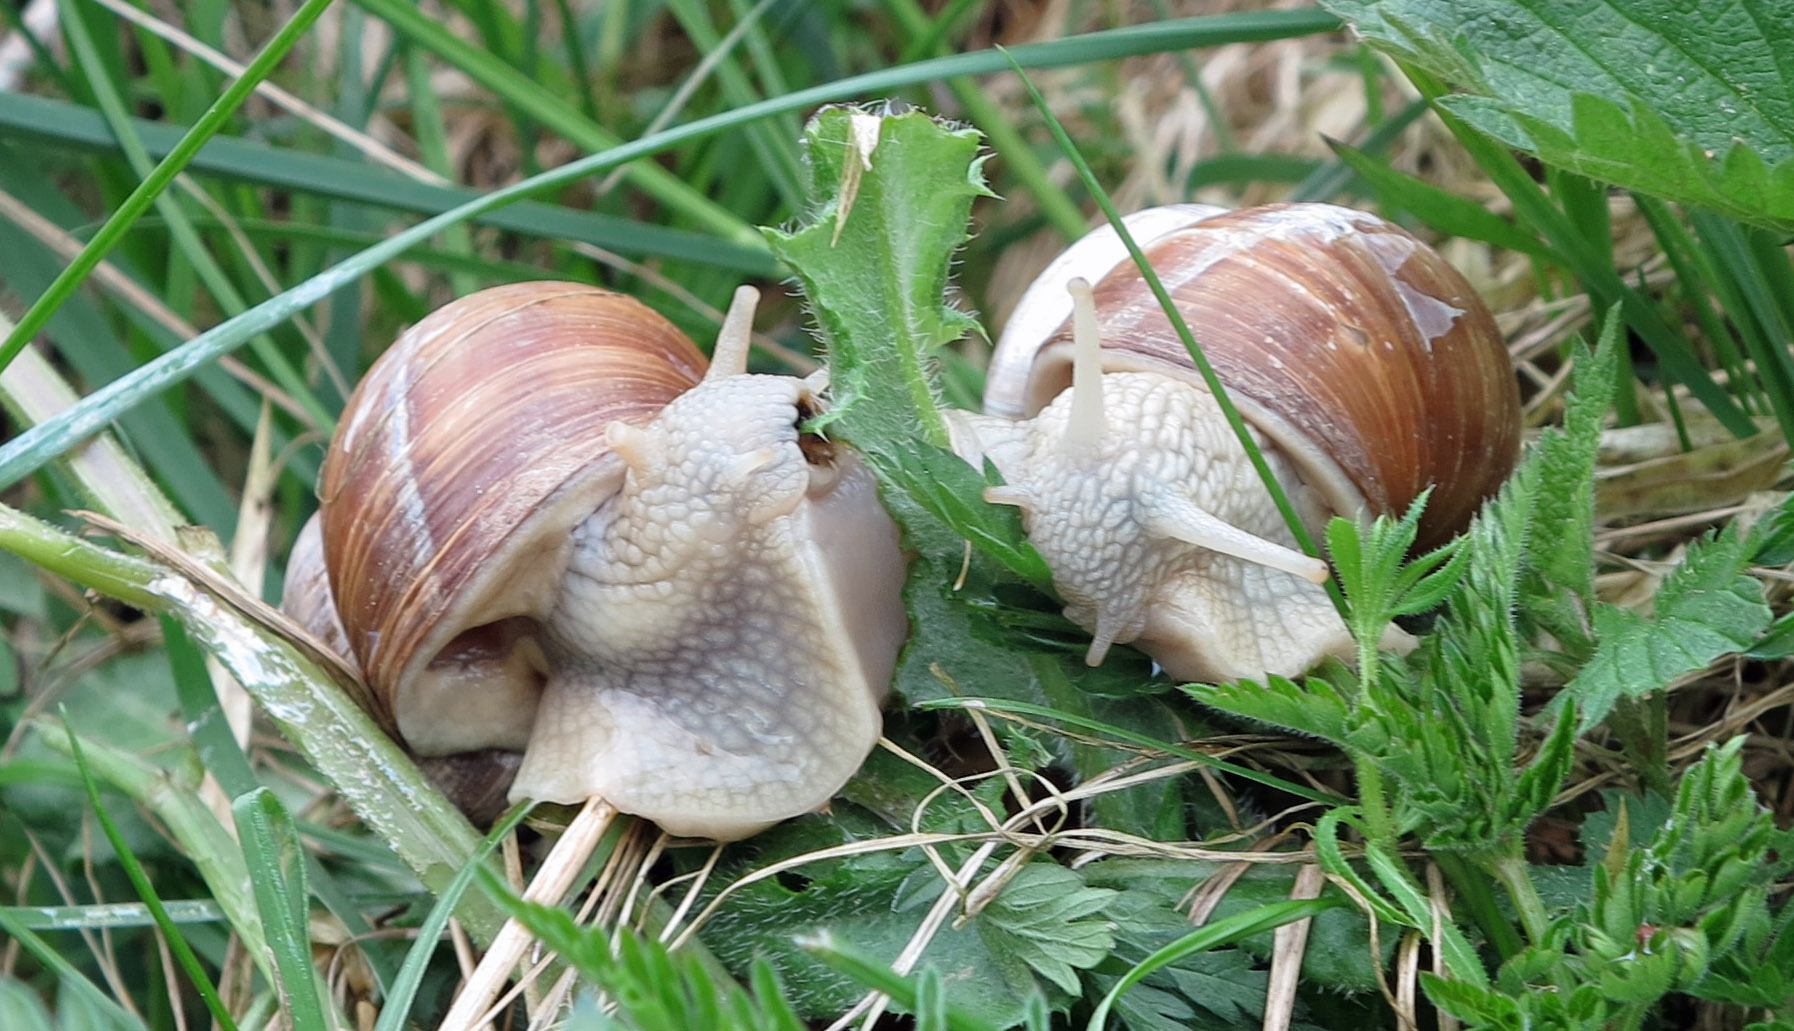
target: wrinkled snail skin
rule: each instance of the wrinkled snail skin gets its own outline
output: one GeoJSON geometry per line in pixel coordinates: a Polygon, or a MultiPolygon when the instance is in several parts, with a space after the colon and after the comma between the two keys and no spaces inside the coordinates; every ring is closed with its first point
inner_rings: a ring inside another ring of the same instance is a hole
{"type": "MultiPolygon", "coordinates": [[[[804,379],[744,374],[741,346],[707,373],[702,355],[658,314],[623,296],[571,283],[532,283],[493,288],[449,304],[405,333],[356,390],[325,463],[318,540],[328,579],[298,569],[287,608],[323,638],[335,632],[362,669],[383,716],[415,755],[435,758],[487,751],[517,769],[508,797],[572,803],[596,795],[677,835],[730,840],[824,805],[861,763],[881,732],[880,707],[908,624],[900,596],[905,567],[896,532],[855,453],[803,435],[798,427],[820,404],[804,379]],[[316,601],[318,583],[334,589],[332,604],[316,601]]],[[[478,763],[436,763],[466,781],[478,763]]]]}
{"type": "MultiPolygon", "coordinates": [[[[989,456],[1006,482],[987,496],[1021,508],[1030,539],[1050,565],[1070,618],[1095,636],[1086,661],[1100,663],[1110,644],[1132,642],[1180,680],[1217,680],[1298,674],[1330,655],[1350,657],[1356,648],[1321,586],[1327,567],[1295,551],[1295,541],[1157,302],[1106,226],[1078,244],[1031,288],[993,355],[984,415],[955,416],[955,449],[976,463],[989,456]],[[1074,276],[1094,282],[1091,323],[1080,336],[1063,316],[1049,327],[1019,316],[1032,297],[1061,293],[1074,276]]],[[[1434,250],[1375,215],[1327,205],[1270,205],[1228,213],[1193,205],[1135,213],[1128,223],[1312,534],[1332,515],[1400,514],[1428,487],[1432,489],[1417,548],[1433,547],[1458,533],[1518,460],[1519,397],[1502,338],[1472,288],[1434,250]]],[[[1412,638],[1391,626],[1384,647],[1411,648],[1412,638]]]]}

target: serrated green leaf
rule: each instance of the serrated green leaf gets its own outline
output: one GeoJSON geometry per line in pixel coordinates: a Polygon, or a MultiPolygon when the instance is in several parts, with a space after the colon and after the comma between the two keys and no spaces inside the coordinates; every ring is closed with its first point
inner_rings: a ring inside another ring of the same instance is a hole
{"type": "Polygon", "coordinates": [[[1113,928],[1108,919],[1088,919],[1105,908],[1116,894],[1111,890],[1086,887],[1078,873],[1051,863],[1036,863],[1022,868],[976,922],[980,933],[993,955],[1020,961],[1070,995],[1079,994],[1078,970],[1090,968],[1105,959],[1114,947],[1113,928]]]}
{"type": "MultiPolygon", "coordinates": [[[[707,923],[704,938],[720,960],[738,970],[759,958],[771,964],[780,977],[793,1008],[805,1019],[831,1019],[854,1005],[865,989],[856,974],[799,947],[796,938],[826,933],[843,949],[886,965],[895,959],[917,930],[939,888],[939,874],[918,850],[899,854],[878,853],[829,864],[808,864],[795,882],[767,879],[735,892],[707,923]],[[907,896],[905,906],[893,902],[907,896]]],[[[1008,1027],[1020,1019],[1025,999],[1035,983],[1025,964],[1013,961],[1007,970],[979,933],[979,922],[962,928],[944,927],[931,938],[920,962],[952,973],[947,985],[951,1004],[986,1024],[1008,1027]]],[[[846,841],[843,829],[812,825],[810,835],[787,823],[756,839],[755,866],[823,845],[846,841]]],[[[853,832],[862,838],[874,836],[881,829],[865,820],[853,832]]]]}
{"type": "Polygon", "coordinates": [[[1421,972],[1420,982],[1429,999],[1444,1012],[1475,1027],[1519,1030],[1527,1026],[1518,1004],[1505,994],[1463,982],[1441,978],[1429,972],[1421,972]]]}
{"type": "Polygon", "coordinates": [[[1754,659],[1769,661],[1783,659],[1794,656],[1794,611],[1776,620],[1755,644],[1748,649],[1745,654],[1754,659]]]}
{"type": "Polygon", "coordinates": [[[1570,122],[1566,127],[1524,112],[1511,111],[1505,104],[1482,98],[1449,98],[1439,103],[1475,128],[1514,148],[1530,152],[1546,163],[1639,192],[1721,213],[1736,220],[1784,231],[1794,226],[1794,158],[1784,158],[1771,167],[1743,142],[1729,142],[1715,152],[1676,133],[1654,109],[1635,99],[1630,108],[1605,97],[1576,93],[1572,98],[1570,122]]]}
{"type": "Polygon", "coordinates": [[[1272,676],[1263,683],[1244,681],[1210,685],[1194,684],[1184,686],[1182,690],[1201,703],[1244,718],[1262,722],[1337,743],[1345,742],[1350,718],[1348,701],[1329,682],[1319,677],[1311,678],[1301,685],[1285,678],[1272,676]]]}
{"type": "MultiPolygon", "coordinates": [[[[797,230],[764,230],[775,254],[795,270],[829,356],[833,405],[815,424],[860,449],[885,484],[902,491],[921,509],[1025,579],[1047,588],[1051,573],[1025,539],[1018,511],[984,502],[985,476],[948,451],[949,435],[939,405],[934,350],[977,329],[975,322],[945,302],[952,256],[964,242],[972,200],[989,195],[979,169],[979,133],[947,126],[920,112],[889,116],[846,107],[823,110],[805,129],[806,185],[813,207],[797,230]]],[[[926,556],[957,559],[957,541],[937,541],[892,506],[926,556]]]]}
{"type": "Polygon", "coordinates": [[[1549,807],[1572,768],[1577,725],[1573,711],[1562,715],[1554,726],[1538,756],[1520,775],[1514,796],[1514,809],[1510,818],[1515,826],[1522,828],[1549,807]]]}
{"type": "MultiPolygon", "coordinates": [[[[1562,430],[1546,431],[1535,446],[1539,482],[1528,541],[1528,591],[1522,591],[1522,604],[1529,613],[1543,613],[1546,606],[1587,605],[1593,598],[1592,532],[1594,513],[1593,479],[1600,431],[1614,393],[1622,324],[1617,309],[1610,311],[1592,353],[1578,344],[1573,352],[1574,390],[1567,403],[1562,430]]],[[[1562,640],[1574,642],[1587,635],[1577,616],[1547,615],[1549,628],[1562,640]]]]}
{"type": "Polygon", "coordinates": [[[817,114],[806,127],[804,143],[812,209],[798,230],[764,230],[776,254],[796,271],[829,351],[834,405],[822,424],[836,424],[854,444],[919,435],[939,447],[948,443],[928,369],[929,351],[964,334],[967,319],[945,304],[951,256],[964,242],[972,199],[988,193],[975,164],[981,137],[975,130],[950,130],[921,112],[886,116],[839,106],[817,114]]]}
{"type": "MultiPolygon", "coordinates": [[[[1026,539],[1018,508],[988,504],[981,498],[988,479],[952,452],[910,435],[885,438],[852,438],[882,480],[903,490],[910,499],[956,534],[1021,577],[1043,588],[1050,588],[1051,572],[1026,539]]],[[[913,527],[912,520],[904,522],[907,529],[913,527]]]]}
{"type": "Polygon", "coordinates": [[[1087,1025],[1088,1031],[1099,1031],[1104,1027],[1108,1014],[1121,996],[1156,971],[1194,955],[1288,924],[1313,917],[1344,904],[1340,899],[1324,896],[1319,898],[1274,902],[1212,922],[1189,933],[1137,964],[1107,992],[1093,1013],[1087,1025]]]}
{"type": "Polygon", "coordinates": [[[1440,103],[1482,131],[1550,163],[1588,176],[1771,226],[1794,226],[1794,101],[1790,101],[1788,40],[1794,39],[1794,8],[1767,0],[1728,0],[1703,5],[1651,0],[1325,0],[1322,5],[1347,20],[1369,41],[1467,91],[1440,103]]]}
{"type": "Polygon", "coordinates": [[[1239,1028],[1262,1020],[1268,972],[1257,970],[1252,956],[1239,949],[1218,949],[1192,955],[1165,969],[1164,974],[1177,985],[1184,996],[1215,1015],[1226,1027],[1239,1028]]]}
{"type": "Polygon", "coordinates": [[[1590,661],[1562,691],[1558,705],[1574,703],[1582,708],[1581,726],[1584,730],[1602,721],[1620,697],[1638,697],[1666,687],[1679,676],[1702,669],[1722,655],[1748,649],[1770,624],[1771,612],[1763,600],[1762,584],[1746,573],[1752,550],[1733,532],[1692,545],[1683,563],[1665,580],[1656,597],[1655,615],[1651,620],[1631,611],[1603,604],[1593,613],[1598,644],[1590,661]]]}

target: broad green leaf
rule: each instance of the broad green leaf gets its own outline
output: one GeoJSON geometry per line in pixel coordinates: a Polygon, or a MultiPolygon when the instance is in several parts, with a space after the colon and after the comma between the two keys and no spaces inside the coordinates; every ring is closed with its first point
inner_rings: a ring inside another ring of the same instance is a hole
{"type": "Polygon", "coordinates": [[[1503,143],[1532,152],[1550,165],[1767,226],[1794,226],[1794,102],[1787,86],[1794,75],[1794,7],[1774,0],[1727,0],[1698,4],[1653,0],[1322,0],[1371,42],[1467,91],[1441,101],[1442,106],[1503,143]]]}
{"type": "Polygon", "coordinates": [[[1561,692],[1559,705],[1573,702],[1582,708],[1581,726],[1585,729],[1600,722],[1620,697],[1638,697],[1666,687],[1678,677],[1703,668],[1718,657],[1750,648],[1769,625],[1772,614],[1763,600],[1763,584],[1746,573],[1753,551],[1737,532],[1731,531],[1691,546],[1686,559],[1666,580],[1656,596],[1654,617],[1648,618],[1629,610],[1603,605],[1593,613],[1598,644],[1588,664],[1561,692]]]}

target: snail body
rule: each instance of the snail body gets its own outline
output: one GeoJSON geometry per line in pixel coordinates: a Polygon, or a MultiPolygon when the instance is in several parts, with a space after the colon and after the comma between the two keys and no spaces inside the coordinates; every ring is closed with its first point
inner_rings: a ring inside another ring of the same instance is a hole
{"type": "Polygon", "coordinates": [[[381,715],[416,755],[522,754],[508,797],[575,803],[595,794],[676,834],[729,840],[822,805],[857,768],[880,733],[879,707],[908,624],[899,598],[905,564],[870,475],[853,454],[799,430],[818,404],[815,385],[793,377],[745,375],[746,320],[733,313],[714,367],[666,320],[629,298],[573,283],[526,283],[489,289],[447,305],[413,327],[376,364],[351,398],[325,463],[315,537],[324,573],[292,572],[287,609],[357,660],[381,715]]]}
{"type": "MultiPolygon", "coordinates": [[[[1048,561],[1070,617],[1095,635],[1086,661],[1099,663],[1111,643],[1133,641],[1176,678],[1210,680],[1298,674],[1328,655],[1350,656],[1356,647],[1321,587],[1326,566],[1301,552],[1175,332],[1108,227],[1080,241],[1028,291],[993,355],[984,414],[956,417],[956,449],[976,463],[988,456],[1007,482],[987,496],[1022,508],[1031,540],[1048,561]],[[1059,299],[1043,319],[1033,314],[1037,300],[1059,296],[1073,277],[1093,281],[1090,321],[1080,335],[1059,299]]],[[[1295,203],[1230,212],[1195,205],[1151,210],[1128,217],[1137,239],[1311,533],[1333,515],[1399,514],[1431,487],[1417,548],[1432,547],[1454,536],[1510,472],[1518,456],[1518,394],[1500,335],[1472,288],[1438,254],[1399,228],[1366,213],[1327,205],[1295,203]]],[[[1412,641],[1392,626],[1383,643],[1401,649],[1412,641]]]]}

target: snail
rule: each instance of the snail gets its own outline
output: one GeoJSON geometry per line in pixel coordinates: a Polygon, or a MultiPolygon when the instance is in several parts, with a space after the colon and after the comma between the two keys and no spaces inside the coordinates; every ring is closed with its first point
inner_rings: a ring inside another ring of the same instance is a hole
{"type": "MultiPolygon", "coordinates": [[[[1230,426],[1117,236],[1106,225],[1075,244],[1025,294],[993,354],[982,413],[953,416],[955,450],[977,466],[988,457],[1006,482],[987,491],[989,501],[1020,506],[1030,540],[1047,560],[1070,619],[1094,635],[1085,660],[1098,665],[1113,643],[1132,642],[1175,678],[1207,681],[1297,675],[1330,655],[1352,656],[1356,647],[1322,586],[1328,567],[1300,550],[1230,426]],[[1066,298],[1067,283],[1096,282],[1077,302],[1066,298]]],[[[1405,231],[1368,213],[1322,204],[1281,204],[1228,212],[1196,205],[1149,209],[1126,221],[1311,533],[1333,516],[1399,515],[1431,487],[1415,548],[1438,546],[1459,531],[1514,468],[1519,446],[1519,396],[1502,337],[1472,288],[1441,256],[1405,231]]],[[[1412,638],[1391,625],[1381,644],[1398,650],[1412,647],[1412,638]]]]}
{"type": "Polygon", "coordinates": [[[501,779],[514,767],[509,798],[574,803],[596,795],[679,836],[732,840],[825,804],[862,762],[881,732],[880,709],[908,623],[899,595],[906,570],[895,526],[877,501],[874,481],[855,454],[800,429],[817,405],[818,381],[744,373],[754,291],[739,291],[707,372],[703,355],[669,322],[635,300],[585,285],[540,282],[493,287],[450,303],[411,327],[373,367],[351,397],[323,464],[320,510],[295,549],[284,608],[359,665],[378,717],[436,770],[501,779]]]}

